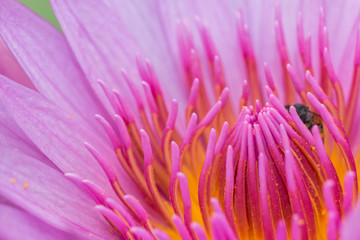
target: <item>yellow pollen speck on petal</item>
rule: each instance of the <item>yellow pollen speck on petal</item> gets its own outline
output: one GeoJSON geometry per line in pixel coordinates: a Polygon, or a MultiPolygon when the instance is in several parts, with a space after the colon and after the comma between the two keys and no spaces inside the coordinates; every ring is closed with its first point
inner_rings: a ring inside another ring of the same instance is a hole
{"type": "Polygon", "coordinates": [[[28,183],[24,183],[23,186],[24,190],[25,189],[29,186],[28,183]]]}
{"type": "Polygon", "coordinates": [[[112,233],[113,233],[113,232],[112,228],[109,228],[109,232],[112,233]]]}
{"type": "Polygon", "coordinates": [[[18,151],[18,148],[14,148],[14,151],[18,151]]]}
{"type": "Polygon", "coordinates": [[[69,117],[71,120],[73,116],[72,115],[71,113],[69,116],[69,117]]]}
{"type": "Polygon", "coordinates": [[[301,219],[298,221],[299,225],[304,225],[305,223],[306,222],[302,219],[301,219]]]}
{"type": "Polygon", "coordinates": [[[89,236],[92,237],[94,235],[91,233],[89,233],[89,236]]]}
{"type": "Polygon", "coordinates": [[[15,178],[11,178],[10,181],[11,183],[15,183],[16,181],[16,179],[15,178]]]}

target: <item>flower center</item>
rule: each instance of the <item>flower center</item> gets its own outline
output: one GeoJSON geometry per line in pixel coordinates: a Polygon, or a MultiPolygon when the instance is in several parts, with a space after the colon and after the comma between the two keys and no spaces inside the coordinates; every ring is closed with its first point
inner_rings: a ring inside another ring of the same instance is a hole
{"type": "Polygon", "coordinates": [[[280,8],[277,8],[275,24],[276,40],[284,78],[285,102],[281,102],[268,65],[263,66],[268,86],[262,89],[258,73],[258,66],[248,29],[239,10],[237,21],[238,34],[248,78],[243,83],[242,93],[239,100],[239,114],[230,101],[221,59],[206,27],[199,19],[199,31],[206,54],[206,62],[202,63],[186,24],[179,23],[178,40],[180,56],[189,97],[184,116],[187,124],[185,131],[181,132],[175,127],[178,116],[178,102],[173,100],[168,111],[156,74],[150,62],[137,56],[137,63],[147,105],[142,100],[142,95],[125,71],[123,75],[135,100],[138,111],[134,113],[117,91],[110,91],[103,82],[99,81],[115,113],[114,120],[117,126],[117,132],[101,115],[97,118],[111,140],[121,165],[142,192],[144,200],[140,203],[133,197],[126,194],[111,167],[91,145],[85,145],[105,171],[120,201],[113,200],[94,184],[88,181],[82,181],[97,202],[99,210],[115,230],[126,238],[132,239],[136,236],[165,239],[166,233],[173,239],[204,239],[208,236],[225,236],[231,239],[238,237],[242,239],[273,239],[276,235],[283,239],[323,238],[333,230],[336,235],[340,219],[350,210],[357,193],[357,182],[355,162],[348,143],[347,134],[351,129],[360,76],[360,48],[357,44],[353,87],[349,101],[345,104],[341,86],[333,68],[328,49],[327,31],[322,10],[320,16],[319,48],[321,72],[320,85],[312,75],[310,37],[304,39],[301,14],[297,26],[298,42],[306,83],[302,83],[290,64],[282,26],[280,8]],[[209,67],[213,92],[209,93],[205,87],[204,64],[209,67]],[[145,209],[154,209],[160,213],[161,217],[151,217],[145,209]],[[295,92],[303,104],[292,106],[295,102],[295,92]],[[214,104],[211,100],[212,93],[217,100],[214,104]],[[332,91],[337,95],[334,99],[331,95],[332,91]]]}

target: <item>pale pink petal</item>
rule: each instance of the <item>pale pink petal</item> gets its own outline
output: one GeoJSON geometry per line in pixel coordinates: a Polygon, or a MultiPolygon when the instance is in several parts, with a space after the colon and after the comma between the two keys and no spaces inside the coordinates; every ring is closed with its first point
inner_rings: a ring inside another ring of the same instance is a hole
{"type": "Polygon", "coordinates": [[[15,121],[10,115],[1,102],[0,103],[0,147],[6,147],[10,149],[15,153],[19,151],[37,159],[52,167],[56,168],[56,166],[36,147],[20,128],[15,121]]]}
{"type": "Polygon", "coordinates": [[[359,205],[354,211],[348,214],[342,224],[341,231],[340,235],[342,240],[347,240],[360,239],[360,229],[358,226],[358,225],[360,218],[360,210],[359,205]]]}
{"type": "Polygon", "coordinates": [[[0,147],[2,155],[0,162],[0,195],[9,201],[36,216],[46,223],[63,230],[67,232],[72,232],[87,236],[91,235],[98,238],[110,237],[112,236],[108,229],[106,221],[94,209],[94,203],[90,197],[69,180],[60,172],[40,162],[35,159],[20,152],[13,154],[11,149],[0,147]]]}
{"type": "MultiPolygon", "coordinates": [[[[17,1],[10,1],[2,0],[0,10],[0,34],[8,46],[39,92],[63,108],[71,112],[73,116],[81,118],[95,129],[101,129],[93,117],[95,113],[103,114],[105,111],[94,94],[76,60],[63,34],[48,22],[17,1]]],[[[2,67],[8,68],[7,63],[2,67]]]]}
{"type": "Polygon", "coordinates": [[[103,171],[96,161],[86,149],[83,144],[86,141],[101,153],[101,156],[109,162],[118,174],[119,181],[127,187],[131,189],[131,184],[127,184],[128,180],[127,176],[122,169],[115,155],[110,143],[108,143],[94,133],[88,125],[77,118],[72,116],[71,113],[64,111],[36,92],[17,84],[9,80],[4,77],[0,77],[0,99],[15,121],[33,143],[57,166],[64,172],[72,172],[77,174],[81,177],[91,180],[110,193],[113,192],[103,171]]]}
{"type": "MultiPolygon", "coordinates": [[[[141,48],[144,45],[137,43],[147,39],[137,38],[127,29],[126,18],[120,18],[112,4],[107,4],[103,1],[98,1],[94,0],[84,1],[53,0],[51,3],[67,39],[73,50],[81,66],[92,84],[96,83],[97,79],[101,79],[111,87],[119,90],[128,103],[134,104],[134,100],[130,95],[126,84],[121,74],[121,69],[125,68],[138,87],[140,87],[140,80],[138,70],[136,66],[136,54],[146,55],[151,53],[141,48]]],[[[181,99],[183,94],[179,89],[180,85],[173,85],[174,80],[178,77],[171,64],[171,60],[163,57],[160,61],[158,57],[153,65],[158,72],[159,78],[170,84],[163,86],[166,95],[181,99]]],[[[151,45],[146,48],[152,47],[156,50],[165,46],[163,41],[159,42],[146,42],[151,45]]],[[[101,93],[100,87],[94,86],[96,92],[101,93]]],[[[150,61],[152,56],[144,56],[150,58],[150,61]]]]}
{"type": "Polygon", "coordinates": [[[36,217],[14,206],[10,206],[5,204],[0,204],[0,239],[14,239],[31,240],[35,239],[39,240],[56,239],[62,240],[71,239],[77,240],[78,239],[83,239],[80,237],[63,231],[53,227],[36,217]]]}
{"type": "Polygon", "coordinates": [[[355,49],[356,34],[359,30],[360,18],[360,1],[354,0],[349,0],[341,2],[334,1],[326,3],[325,11],[327,18],[328,31],[329,37],[330,51],[335,69],[339,76],[341,83],[344,88],[345,96],[351,88],[351,83],[354,63],[355,49]]]}
{"type": "Polygon", "coordinates": [[[21,67],[18,63],[13,55],[6,45],[2,38],[0,38],[0,74],[1,74],[21,84],[30,88],[35,89],[34,85],[31,81],[27,76],[21,67]]]}

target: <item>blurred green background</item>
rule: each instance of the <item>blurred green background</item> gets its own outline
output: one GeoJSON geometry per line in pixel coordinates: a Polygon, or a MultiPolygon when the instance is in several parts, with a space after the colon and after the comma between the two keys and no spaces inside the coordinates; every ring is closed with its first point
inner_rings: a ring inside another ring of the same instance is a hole
{"type": "Polygon", "coordinates": [[[60,28],[59,24],[54,14],[50,5],[49,0],[18,0],[23,3],[33,10],[35,12],[46,19],[59,29],[61,29],[60,28]]]}

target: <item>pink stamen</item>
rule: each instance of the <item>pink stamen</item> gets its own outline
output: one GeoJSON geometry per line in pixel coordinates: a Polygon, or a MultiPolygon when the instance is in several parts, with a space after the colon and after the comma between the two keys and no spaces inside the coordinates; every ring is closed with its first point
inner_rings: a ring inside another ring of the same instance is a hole
{"type": "Polygon", "coordinates": [[[169,131],[173,130],[175,127],[176,120],[178,112],[178,102],[174,99],[173,99],[171,104],[169,113],[167,119],[164,132],[163,131],[162,145],[164,145],[164,142],[165,138],[169,131]]]}
{"type": "MultiPolygon", "coordinates": [[[[249,123],[247,131],[248,131],[247,136],[247,146],[248,150],[247,159],[248,160],[247,165],[247,188],[249,192],[250,206],[252,220],[254,224],[255,229],[261,229],[262,224],[259,197],[259,193],[256,164],[255,149],[253,135],[253,127],[249,123]]],[[[255,231],[255,235],[260,238],[259,232],[255,231]]]]}
{"type": "Polygon", "coordinates": [[[121,147],[121,144],[119,139],[111,125],[110,125],[108,121],[107,121],[100,115],[96,114],[95,117],[96,120],[100,123],[110,140],[113,146],[114,150],[115,150],[121,147]]]}
{"type": "Polygon", "coordinates": [[[266,115],[265,115],[261,113],[258,115],[259,125],[263,133],[268,147],[274,161],[279,172],[282,177],[283,181],[285,181],[285,168],[283,160],[282,161],[283,158],[280,152],[268,126],[265,120],[266,115]]]}
{"type": "Polygon", "coordinates": [[[208,240],[208,239],[204,230],[202,226],[196,222],[192,222],[194,223],[191,223],[191,227],[192,229],[195,233],[198,239],[199,240],[208,240]]]}
{"type": "Polygon", "coordinates": [[[182,213],[182,212],[179,205],[177,200],[176,202],[176,198],[178,194],[177,179],[177,173],[180,172],[180,154],[178,146],[173,140],[171,143],[171,160],[172,158],[171,165],[171,171],[169,188],[169,192],[170,200],[174,209],[175,213],[178,214],[182,213]]]}
{"type": "Polygon", "coordinates": [[[307,94],[309,100],[312,105],[321,116],[323,119],[327,128],[329,129],[329,131],[335,140],[335,141],[339,143],[342,149],[344,155],[346,159],[347,166],[349,170],[355,171],[356,168],[353,156],[349,145],[347,141],[342,135],[337,127],[341,126],[332,116],[328,111],[326,107],[322,104],[310,93],[307,94]]]}
{"type": "Polygon", "coordinates": [[[284,106],[276,96],[272,94],[270,94],[269,97],[270,102],[274,107],[287,122],[293,122],[293,121],[289,113],[284,106]]]}
{"type": "Polygon", "coordinates": [[[305,87],[301,84],[297,76],[297,75],[294,70],[290,64],[287,64],[286,67],[290,76],[292,81],[295,88],[295,89],[300,96],[303,94],[301,93],[305,91],[305,87]]]}
{"type": "Polygon", "coordinates": [[[113,199],[111,198],[106,198],[105,202],[109,205],[108,206],[114,210],[117,210],[124,218],[130,227],[136,226],[137,225],[136,222],[132,216],[125,207],[124,207],[119,203],[113,199]]]}
{"type": "Polygon", "coordinates": [[[347,117],[345,119],[345,129],[349,132],[352,125],[353,120],[357,105],[360,86],[360,41],[359,30],[357,33],[356,44],[355,57],[354,62],[354,66],[353,79],[352,79],[350,95],[346,108],[347,117]]]}
{"type": "Polygon", "coordinates": [[[155,229],[154,228],[153,233],[159,240],[171,240],[171,239],[168,235],[168,234],[163,231],[159,229],[155,229]]]}
{"type": "Polygon", "coordinates": [[[183,240],[192,240],[191,236],[184,224],[182,220],[179,216],[175,215],[174,214],[171,218],[175,225],[178,232],[183,240]]]}
{"type": "MultiPolygon", "coordinates": [[[[273,77],[270,69],[267,63],[264,63],[264,69],[266,80],[268,85],[274,93],[278,93],[277,92],[276,88],[275,86],[273,77]]],[[[278,94],[274,94],[276,95],[278,94]]]]}
{"type": "Polygon", "coordinates": [[[200,122],[197,127],[197,129],[199,129],[203,127],[207,126],[213,121],[223,105],[221,101],[217,101],[215,105],[211,108],[205,116],[200,122]]]}
{"type": "Polygon", "coordinates": [[[331,212],[328,212],[327,232],[327,239],[330,240],[335,240],[339,239],[338,232],[339,234],[339,224],[341,220],[340,219],[338,212],[334,211],[329,211],[331,212]]]}
{"type": "Polygon", "coordinates": [[[337,212],[338,210],[336,204],[335,192],[334,194],[335,186],[335,182],[332,180],[327,180],[323,185],[323,192],[326,209],[329,211],[327,212],[333,212],[331,211],[337,212]]]}
{"type": "Polygon", "coordinates": [[[184,134],[183,140],[180,147],[182,153],[185,147],[185,146],[189,145],[193,136],[194,135],[197,123],[197,119],[198,119],[196,114],[194,112],[191,116],[190,120],[184,134]]]}
{"type": "Polygon", "coordinates": [[[335,72],[331,58],[330,54],[327,48],[324,48],[324,56],[325,66],[327,70],[328,74],[329,77],[333,84],[337,82],[339,82],[339,80],[335,72]]]}
{"type": "Polygon", "coordinates": [[[312,60],[311,43],[311,34],[309,33],[305,40],[305,56],[304,63],[306,70],[308,70],[312,69],[312,60]]]}
{"type": "Polygon", "coordinates": [[[287,240],[287,232],[285,222],[282,220],[281,219],[278,223],[276,233],[276,240],[287,240]]]}
{"type": "Polygon", "coordinates": [[[131,227],[130,231],[134,235],[138,238],[144,240],[155,240],[155,238],[145,229],[141,227],[131,227]]]}
{"type": "Polygon", "coordinates": [[[243,176],[245,176],[245,172],[247,155],[247,134],[248,122],[244,121],[242,125],[244,130],[241,136],[241,143],[240,154],[236,171],[236,175],[234,203],[235,213],[237,217],[237,226],[240,231],[240,235],[242,236],[248,231],[249,225],[247,218],[247,210],[245,194],[245,180],[243,176]]]}
{"type": "MultiPolygon", "coordinates": [[[[139,201],[134,197],[130,195],[125,195],[124,198],[125,201],[130,205],[141,222],[145,227],[148,226],[149,220],[149,216],[147,212],[143,207],[139,201]]],[[[151,229],[146,228],[149,230],[151,229]]]]}
{"type": "Polygon", "coordinates": [[[259,100],[256,100],[255,103],[255,107],[257,115],[259,112],[260,114],[260,112],[262,108],[261,104],[259,100]]]}
{"type": "Polygon", "coordinates": [[[221,101],[223,106],[225,106],[228,100],[229,96],[229,90],[226,86],[222,91],[220,97],[219,96],[219,101],[221,101]]]}
{"type": "Polygon", "coordinates": [[[247,105],[249,94],[249,85],[247,80],[244,80],[242,84],[242,94],[240,99],[240,103],[239,105],[240,109],[245,106],[247,105]]]}
{"type": "Polygon", "coordinates": [[[198,98],[199,84],[199,79],[195,78],[193,81],[190,92],[189,98],[188,105],[196,106],[197,98],[198,98]]]}
{"type": "Polygon", "coordinates": [[[355,190],[354,190],[356,187],[355,183],[356,179],[356,173],[352,171],[348,171],[345,175],[344,182],[344,200],[343,205],[344,213],[347,214],[352,210],[353,206],[354,200],[356,197],[355,190]]]}
{"type": "Polygon", "coordinates": [[[193,78],[203,79],[202,78],[201,69],[200,60],[197,51],[195,49],[191,49],[190,52],[190,58],[191,60],[190,65],[191,71],[193,78]]]}
{"type": "Polygon", "coordinates": [[[226,220],[225,216],[219,213],[215,213],[211,216],[210,220],[212,228],[214,239],[237,239],[236,235],[234,233],[230,227],[227,220],[226,220]]]}
{"type": "Polygon", "coordinates": [[[324,91],[322,89],[315,80],[309,71],[306,71],[305,78],[310,85],[313,90],[315,94],[321,102],[325,102],[323,101],[327,100],[331,102],[331,101],[324,91]]]}
{"type": "Polygon", "coordinates": [[[216,84],[220,86],[220,88],[223,88],[225,84],[225,80],[224,79],[222,63],[220,58],[217,54],[214,58],[214,66],[215,84],[216,84]]]}
{"type": "Polygon", "coordinates": [[[145,94],[147,101],[148,104],[151,112],[157,114],[158,114],[158,108],[155,101],[154,97],[151,91],[150,87],[148,83],[143,81],[142,84],[145,94]]]}
{"type": "Polygon", "coordinates": [[[161,89],[160,84],[156,75],[153,67],[149,59],[146,59],[145,62],[145,66],[148,73],[148,82],[152,90],[152,93],[155,95],[160,94],[161,96],[162,92],[161,89]]]}
{"type": "Polygon", "coordinates": [[[65,173],[64,176],[68,178],[76,184],[80,186],[81,188],[82,189],[86,191],[91,197],[95,202],[97,204],[103,204],[103,202],[98,196],[95,191],[91,189],[88,185],[84,183],[82,178],[76,174],[72,173],[65,173]]]}
{"type": "Polygon", "coordinates": [[[200,209],[205,226],[207,230],[210,230],[209,215],[208,196],[207,187],[207,183],[211,170],[214,155],[214,151],[216,140],[216,133],[215,129],[211,129],[209,136],[209,138],[206,152],[205,159],[201,172],[198,183],[198,196],[200,209]]]}
{"type": "Polygon", "coordinates": [[[237,26],[239,41],[241,48],[242,49],[244,58],[247,59],[255,60],[255,56],[253,48],[252,43],[248,29],[247,25],[244,23],[242,11],[243,10],[239,9],[236,16],[237,18],[237,26]]]}
{"type": "Polygon", "coordinates": [[[130,136],[127,130],[127,128],[122,118],[118,115],[114,115],[114,119],[119,131],[121,138],[122,141],[126,149],[128,149],[132,148],[132,144],[130,136]]]}
{"type": "Polygon", "coordinates": [[[267,172],[265,164],[266,164],[265,161],[268,161],[263,153],[259,153],[258,164],[258,171],[259,183],[260,203],[260,207],[263,225],[265,239],[273,239],[274,237],[274,229],[269,200],[269,195],[267,185],[267,179],[266,181],[267,176],[266,172],[267,172]]]}
{"type": "Polygon", "coordinates": [[[95,199],[96,203],[104,204],[105,205],[106,198],[108,198],[109,197],[107,193],[100,187],[91,181],[89,180],[83,180],[81,181],[83,185],[84,186],[85,186],[88,192],[91,192],[91,195],[96,198],[95,199]]]}
{"type": "Polygon", "coordinates": [[[208,61],[211,62],[213,61],[215,55],[218,55],[214,44],[212,39],[210,36],[208,28],[205,25],[200,19],[200,18],[196,16],[195,20],[196,20],[200,34],[205,51],[207,55],[208,61]]]}
{"type": "Polygon", "coordinates": [[[95,208],[105,217],[109,219],[119,230],[125,239],[129,239],[130,240],[135,239],[130,232],[129,229],[128,225],[118,216],[112,211],[109,209],[101,205],[97,205],[95,208]]]}
{"type": "Polygon", "coordinates": [[[290,114],[300,134],[310,146],[315,146],[315,141],[311,133],[304,123],[302,121],[296,111],[295,107],[291,106],[289,109],[290,114]]]}
{"type": "Polygon", "coordinates": [[[113,95],[104,81],[98,79],[97,81],[100,86],[102,89],[105,95],[109,102],[115,113],[120,114],[122,116],[124,115],[124,111],[121,106],[116,100],[115,96],[113,95]]]}
{"type": "Polygon", "coordinates": [[[127,103],[122,99],[121,95],[117,90],[113,90],[113,95],[114,93],[115,98],[118,102],[119,106],[120,105],[123,112],[123,115],[120,115],[125,121],[129,123],[133,123],[134,121],[134,117],[132,111],[127,103]]]}
{"type": "MultiPolygon", "coordinates": [[[[283,144],[285,155],[285,161],[286,179],[287,187],[290,197],[292,208],[294,213],[296,213],[300,215],[303,220],[304,216],[304,215],[301,203],[298,194],[298,190],[295,176],[294,171],[296,171],[295,160],[293,155],[291,151],[289,140],[284,127],[280,124],[280,130],[282,137],[283,144]]],[[[297,236],[296,239],[298,239],[297,236]]]]}
{"type": "Polygon", "coordinates": [[[96,160],[99,164],[105,173],[109,180],[112,185],[116,182],[118,182],[118,179],[113,169],[109,163],[104,159],[103,159],[98,151],[90,144],[86,142],[84,142],[84,144],[86,148],[96,160]]]}
{"type": "MultiPolygon", "coordinates": [[[[316,125],[312,127],[312,132],[314,137],[315,145],[314,145],[320,160],[321,165],[324,170],[326,175],[328,179],[332,179],[336,184],[336,188],[334,189],[335,193],[335,197],[339,200],[338,202],[340,203],[342,199],[342,191],[340,182],[337,174],[335,168],[332,163],[326,152],[325,147],[322,142],[322,139],[320,133],[319,127],[316,125]]],[[[340,208],[340,206],[338,203],[338,208],[340,208]]]]}
{"type": "Polygon", "coordinates": [[[184,173],[179,172],[178,174],[177,172],[177,178],[179,182],[181,191],[181,195],[183,203],[183,207],[184,219],[185,224],[188,229],[189,232],[192,232],[192,230],[190,226],[192,221],[192,204],[190,195],[189,186],[187,178],[184,173]]]}
{"type": "Polygon", "coordinates": [[[139,91],[135,85],[133,81],[133,80],[130,79],[127,73],[123,68],[121,71],[122,75],[126,82],[136,102],[137,106],[139,109],[143,109],[144,107],[144,105],[139,91]]]}
{"type": "Polygon", "coordinates": [[[221,152],[227,138],[228,134],[229,125],[228,122],[225,121],[220,132],[220,134],[217,142],[215,148],[214,152],[214,156],[218,155],[221,152]]]}
{"type": "Polygon", "coordinates": [[[296,214],[295,213],[292,217],[291,226],[291,239],[294,240],[300,240],[304,239],[304,221],[296,214]]]}
{"type": "Polygon", "coordinates": [[[280,55],[283,66],[284,66],[288,63],[289,63],[287,52],[287,48],[285,39],[282,25],[281,10],[279,4],[276,5],[275,18],[275,29],[276,41],[277,45],[280,55]]]}
{"type": "Polygon", "coordinates": [[[322,7],[320,7],[319,22],[319,44],[320,56],[322,59],[323,55],[323,49],[329,47],[328,40],[327,30],[326,28],[325,17],[324,8],[322,7]]]}
{"type": "Polygon", "coordinates": [[[235,231],[236,232],[235,218],[234,211],[234,204],[233,200],[234,188],[234,168],[233,153],[233,149],[231,145],[229,145],[227,150],[226,161],[226,174],[224,198],[224,204],[225,214],[229,221],[234,232],[235,231]]]}
{"type": "Polygon", "coordinates": [[[305,39],[304,35],[303,22],[303,17],[301,12],[300,11],[298,15],[297,26],[297,34],[298,46],[301,58],[304,65],[305,70],[307,70],[311,69],[311,37],[310,33],[306,39],[305,39]]]}

